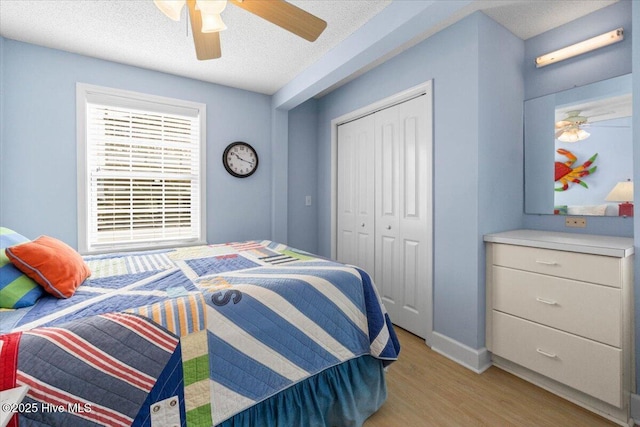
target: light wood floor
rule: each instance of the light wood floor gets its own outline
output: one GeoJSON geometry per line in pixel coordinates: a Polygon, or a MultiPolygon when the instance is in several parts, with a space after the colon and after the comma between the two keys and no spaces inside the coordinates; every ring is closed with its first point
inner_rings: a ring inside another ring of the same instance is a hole
{"type": "Polygon", "coordinates": [[[364,423],[364,427],[380,427],[401,426],[405,427],[488,426],[582,427],[593,426],[614,426],[615,424],[582,408],[497,368],[492,367],[480,375],[467,369],[429,349],[422,339],[396,327],[396,331],[402,346],[399,360],[390,366],[387,376],[388,398],[382,408],[364,423]]]}

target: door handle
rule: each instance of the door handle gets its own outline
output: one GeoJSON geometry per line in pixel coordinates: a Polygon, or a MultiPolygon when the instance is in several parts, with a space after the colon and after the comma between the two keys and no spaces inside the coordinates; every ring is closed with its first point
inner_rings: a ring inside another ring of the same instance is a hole
{"type": "Polygon", "coordinates": [[[391,230],[392,226],[391,228],[391,225],[389,225],[385,228],[388,230],[391,230]]]}

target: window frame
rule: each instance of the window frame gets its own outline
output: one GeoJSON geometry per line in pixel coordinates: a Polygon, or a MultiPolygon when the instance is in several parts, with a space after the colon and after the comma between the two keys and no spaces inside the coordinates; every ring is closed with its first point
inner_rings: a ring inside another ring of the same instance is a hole
{"type": "Polygon", "coordinates": [[[78,251],[83,254],[92,254],[121,251],[148,249],[159,249],[163,248],[206,244],[207,229],[206,196],[206,104],[130,91],[81,83],[76,83],[76,90],[77,160],[77,197],[78,251]],[[150,104],[155,104],[156,110],[165,113],[188,110],[195,111],[199,126],[199,159],[198,163],[199,209],[200,213],[199,224],[199,234],[196,238],[174,239],[163,240],[155,242],[131,242],[118,244],[92,245],[89,241],[90,233],[88,229],[90,222],[89,214],[91,201],[90,197],[89,172],[88,168],[87,107],[91,99],[117,99],[122,102],[117,107],[132,108],[153,111],[148,108],[150,104]]]}

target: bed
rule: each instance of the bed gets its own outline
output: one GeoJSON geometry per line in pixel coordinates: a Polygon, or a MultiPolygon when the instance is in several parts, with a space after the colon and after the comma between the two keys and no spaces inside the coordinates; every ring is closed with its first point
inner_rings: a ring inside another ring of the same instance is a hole
{"type": "Polygon", "coordinates": [[[0,390],[26,385],[29,389],[11,422],[21,426],[105,425],[114,426],[358,426],[386,400],[385,367],[398,358],[400,347],[392,326],[368,273],[271,241],[244,242],[82,257],[92,274],[69,299],[44,296],[31,307],[0,311],[0,390]]]}

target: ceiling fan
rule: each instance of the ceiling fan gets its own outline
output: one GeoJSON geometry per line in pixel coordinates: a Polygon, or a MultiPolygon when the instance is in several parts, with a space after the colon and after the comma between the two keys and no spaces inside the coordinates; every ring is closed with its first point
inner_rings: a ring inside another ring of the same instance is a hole
{"type": "Polygon", "coordinates": [[[611,112],[587,116],[582,114],[582,111],[579,110],[567,111],[567,116],[563,119],[555,123],[555,138],[563,142],[575,142],[583,140],[589,137],[591,134],[584,129],[594,126],[607,127],[628,127],[626,126],[621,126],[602,124],[595,125],[589,120],[595,117],[607,116],[611,114],[611,112]]]}
{"type": "MultiPolygon", "coordinates": [[[[219,32],[227,28],[220,15],[226,6],[227,0],[154,0],[155,5],[170,18],[176,21],[180,20],[182,8],[187,4],[190,18],[197,59],[202,60],[221,58],[221,49],[219,32]]],[[[283,0],[228,0],[231,3],[311,42],[315,41],[328,25],[325,21],[283,0]]]]}
{"type": "Polygon", "coordinates": [[[581,127],[588,122],[588,117],[580,115],[581,111],[577,110],[567,112],[567,117],[555,123],[555,130],[556,128],[555,138],[563,142],[576,142],[587,138],[591,135],[581,127]]]}

